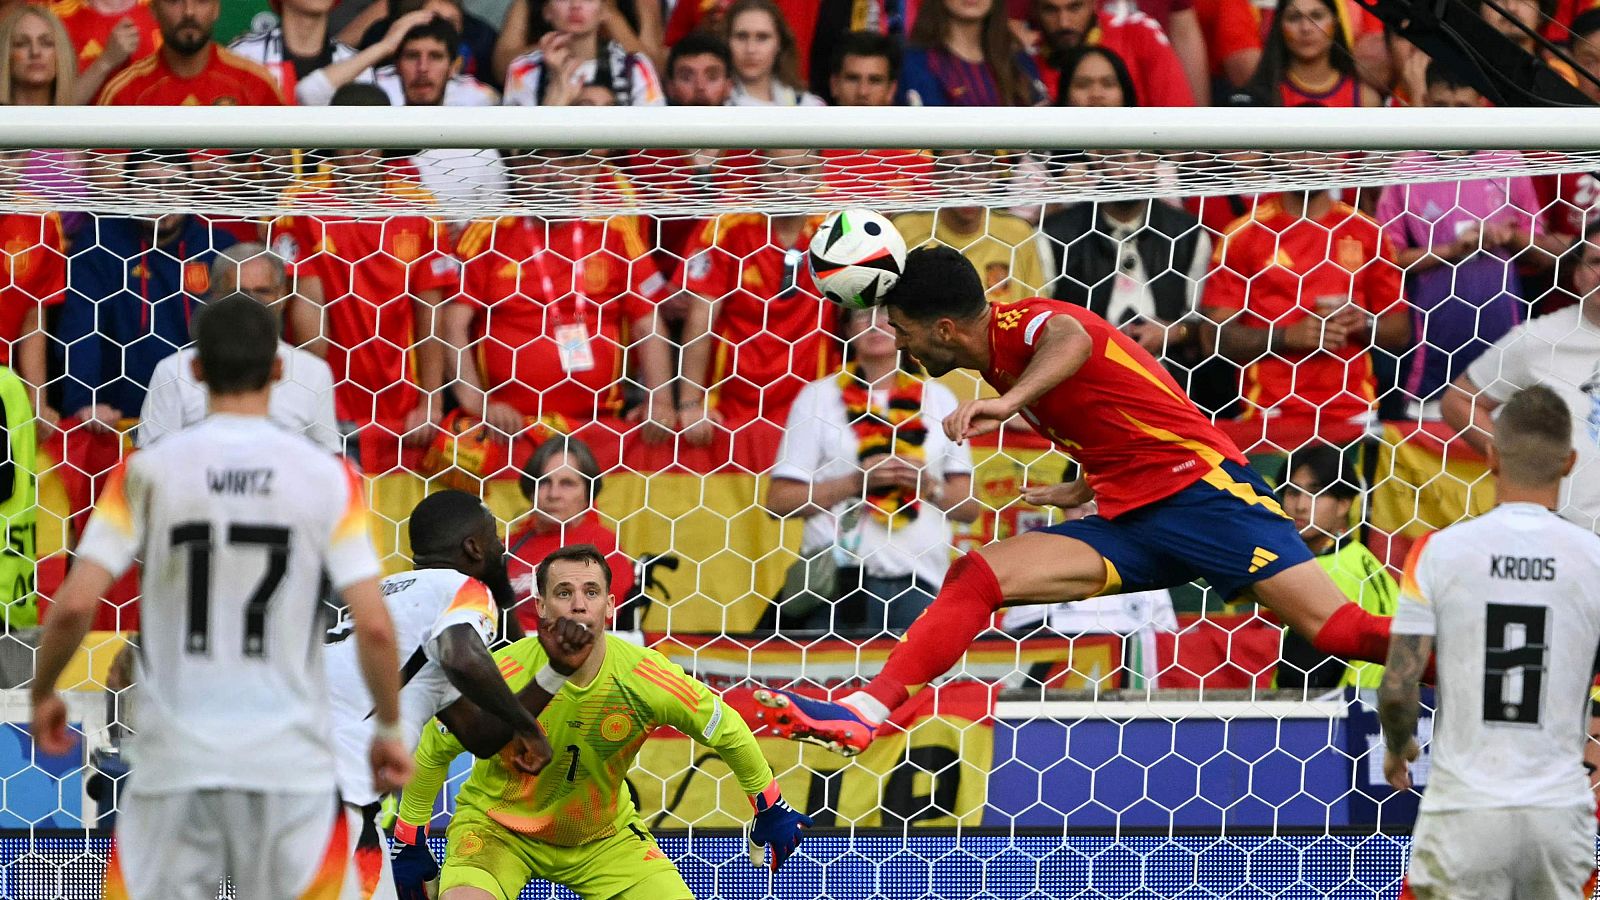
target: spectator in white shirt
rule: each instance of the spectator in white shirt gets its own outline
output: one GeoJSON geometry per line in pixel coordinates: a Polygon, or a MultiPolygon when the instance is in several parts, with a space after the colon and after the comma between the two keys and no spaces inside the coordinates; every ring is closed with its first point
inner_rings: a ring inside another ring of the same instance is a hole
{"type": "MultiPolygon", "coordinates": [[[[341,451],[341,440],[335,418],[333,373],[326,362],[314,354],[280,341],[277,355],[282,364],[281,378],[272,386],[269,417],[284,429],[303,434],[335,454],[341,451]]],[[[163,359],[154,370],[140,416],[136,442],[142,447],[199,423],[208,414],[208,393],[192,371],[196,351],[192,344],[163,359]]],[[[258,242],[239,243],[219,253],[211,266],[212,297],[244,293],[281,314],[288,294],[284,261],[258,242]]]]}
{"type": "Polygon", "coordinates": [[[1521,323],[1486,350],[1452,384],[1443,397],[1442,416],[1474,448],[1484,453],[1495,431],[1495,411],[1517,391],[1540,383],[1553,390],[1567,403],[1574,420],[1573,436],[1578,462],[1562,487],[1560,515],[1585,528],[1600,532],[1600,224],[1591,222],[1583,236],[1558,262],[1580,303],[1521,323]]]}
{"type": "Polygon", "coordinates": [[[586,85],[598,85],[611,90],[613,105],[658,106],[667,104],[663,87],[653,65],[643,53],[630,53],[620,42],[601,37],[603,0],[547,0],[541,13],[551,29],[542,36],[535,49],[512,60],[507,70],[504,104],[518,106],[576,105],[577,95],[586,85]]]}
{"type": "Polygon", "coordinates": [[[847,365],[839,375],[811,383],[801,390],[790,411],[765,505],[777,517],[796,515],[805,520],[800,554],[811,572],[835,574],[833,587],[812,583],[790,603],[810,610],[779,608],[779,625],[871,634],[906,629],[931,602],[950,562],[951,522],[971,522],[979,513],[979,503],[971,497],[972,461],[968,447],[948,441],[941,423],[958,405],[949,389],[902,370],[894,338],[880,312],[857,311],[846,316],[847,365]]]}
{"type": "MultiPolygon", "coordinates": [[[[374,80],[396,106],[498,106],[499,95],[486,84],[459,72],[459,36],[449,21],[436,17],[409,30],[398,41],[395,64],[378,70],[374,80]]],[[[445,208],[461,209],[460,218],[472,218],[471,209],[502,196],[507,185],[506,173],[497,150],[464,149],[428,149],[411,157],[425,186],[445,208]]]]}

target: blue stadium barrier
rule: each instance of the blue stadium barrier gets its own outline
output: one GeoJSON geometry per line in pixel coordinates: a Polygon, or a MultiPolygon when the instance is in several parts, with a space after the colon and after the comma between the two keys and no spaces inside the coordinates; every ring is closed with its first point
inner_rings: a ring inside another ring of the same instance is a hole
{"type": "MultiPolygon", "coordinates": [[[[663,850],[676,860],[696,898],[793,898],[797,900],[852,900],[868,898],[935,900],[1169,900],[1227,897],[1231,900],[1391,900],[1397,896],[1410,841],[1407,836],[1383,834],[1234,835],[1217,833],[1119,837],[978,833],[886,836],[835,832],[810,836],[799,853],[775,877],[751,865],[743,838],[726,834],[660,837],[663,850]]],[[[22,900],[88,900],[100,897],[101,874],[111,842],[105,837],[25,837],[0,837],[0,897],[22,900]]],[[[523,891],[524,900],[570,899],[573,894],[539,883],[523,891]]],[[[436,855],[443,852],[443,839],[432,839],[436,855]]]]}

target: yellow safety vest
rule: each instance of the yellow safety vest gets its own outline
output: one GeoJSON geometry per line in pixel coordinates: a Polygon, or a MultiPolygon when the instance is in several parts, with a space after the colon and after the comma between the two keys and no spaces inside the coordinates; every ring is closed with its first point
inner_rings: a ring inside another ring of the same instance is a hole
{"type": "Polygon", "coordinates": [[[35,593],[37,507],[37,440],[30,388],[11,368],[0,366],[0,399],[2,403],[9,460],[13,465],[10,497],[0,504],[0,523],[5,529],[6,545],[0,556],[0,597],[6,622],[11,629],[30,628],[38,624],[37,597],[35,593]]]}

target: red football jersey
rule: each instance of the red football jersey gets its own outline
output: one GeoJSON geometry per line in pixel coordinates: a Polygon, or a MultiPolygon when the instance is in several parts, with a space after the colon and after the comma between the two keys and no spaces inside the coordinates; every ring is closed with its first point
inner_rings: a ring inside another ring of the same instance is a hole
{"type": "MultiPolygon", "coordinates": [[[[1135,88],[1137,106],[1195,106],[1195,99],[1182,65],[1159,23],[1140,12],[1108,12],[1103,9],[1084,43],[1094,46],[1101,46],[1115,53],[1125,61],[1135,88]]],[[[1060,73],[1040,60],[1038,68],[1050,98],[1058,97],[1060,73]]]]}
{"type": "Polygon", "coordinates": [[[105,84],[97,101],[99,105],[158,106],[203,105],[251,105],[274,106],[286,105],[276,81],[267,69],[213,43],[205,69],[192,78],[182,78],[172,71],[161,53],[155,52],[134,62],[105,84]]]}
{"type": "MultiPolygon", "coordinates": [[[[412,352],[417,340],[416,317],[420,293],[439,290],[445,298],[456,295],[460,280],[459,266],[450,254],[443,227],[420,215],[365,221],[336,216],[298,216],[282,218],[271,227],[272,246],[291,263],[296,277],[319,277],[324,297],[329,363],[336,381],[336,409],[339,419],[361,425],[379,423],[394,430],[421,401],[412,352]]],[[[304,200],[314,206],[315,197],[304,200]]]]}
{"type": "Polygon", "coordinates": [[[816,296],[806,260],[806,249],[821,219],[817,216],[808,221],[792,248],[772,244],[768,217],[755,214],[730,214],[710,221],[686,252],[686,288],[695,295],[722,302],[712,327],[717,339],[710,376],[717,408],[729,422],[747,421],[759,417],[781,425],[795,396],[804,385],[835,371],[838,362],[834,339],[835,307],[816,296]]]}
{"type": "Polygon", "coordinates": [[[94,8],[88,0],[66,0],[51,4],[51,9],[61,20],[77,51],[79,70],[84,70],[102,54],[117,23],[128,17],[138,28],[139,42],[130,57],[130,61],[139,60],[159,49],[162,44],[162,37],[147,0],[141,0],[126,12],[106,16],[94,8]]]}
{"type": "Polygon", "coordinates": [[[931,189],[930,179],[933,169],[931,157],[926,152],[904,149],[828,149],[820,151],[824,161],[823,180],[825,190],[841,201],[864,198],[877,198],[892,194],[904,194],[920,189],[931,189]]]}
{"type": "Polygon", "coordinates": [[[66,285],[66,264],[65,245],[59,216],[55,212],[42,215],[18,213],[0,216],[0,365],[11,365],[13,344],[21,338],[24,321],[28,313],[41,307],[59,304],[64,300],[66,285]]]}
{"type": "Polygon", "coordinates": [[[992,306],[990,325],[991,368],[981,374],[1002,395],[1013,387],[1034,356],[1038,337],[1047,321],[1056,316],[1070,316],[1085,328],[1094,345],[1090,357],[1081,368],[1021,412],[1034,428],[1078,462],[1096,496],[1099,513],[1109,519],[1170,496],[1214,472],[1224,459],[1245,465],[1246,459],[1234,444],[1199,411],[1163,366],[1137,343],[1088,309],[1061,301],[1037,298],[992,306]]]}
{"type": "Polygon", "coordinates": [[[484,338],[477,344],[480,370],[492,400],[508,403],[529,417],[555,413],[584,421],[620,412],[624,345],[637,337],[631,324],[652,314],[652,299],[664,284],[654,264],[639,218],[618,215],[605,220],[547,222],[533,217],[507,218],[468,225],[457,242],[456,255],[463,263],[463,300],[481,309],[473,336],[484,338]]]}
{"type": "MultiPolygon", "coordinates": [[[[1244,310],[1225,327],[1288,327],[1308,316],[1350,302],[1373,314],[1389,313],[1402,302],[1402,274],[1392,244],[1373,220],[1339,201],[1317,220],[1288,214],[1277,199],[1263,201],[1252,214],[1235,222],[1216,247],[1202,305],[1227,313],[1244,310]]],[[[1348,421],[1369,413],[1376,396],[1373,366],[1364,343],[1350,343],[1334,351],[1268,356],[1244,369],[1242,389],[1247,405],[1245,416],[1266,415],[1320,416],[1323,421],[1348,421]]]]}

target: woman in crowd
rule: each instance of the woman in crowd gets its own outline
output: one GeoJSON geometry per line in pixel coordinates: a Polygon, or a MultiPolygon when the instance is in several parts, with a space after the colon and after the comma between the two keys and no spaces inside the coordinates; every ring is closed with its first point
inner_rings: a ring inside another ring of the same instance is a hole
{"type": "Polygon", "coordinates": [[[734,86],[730,104],[740,106],[821,106],[824,101],[805,90],[799,74],[799,60],[795,36],[775,3],[770,0],[736,0],[726,14],[724,38],[729,46],[733,62],[734,86]]]}
{"type": "Polygon", "coordinates": [[[846,315],[847,363],[841,374],[803,387],[789,413],[765,506],[775,516],[804,518],[800,567],[809,577],[779,611],[779,626],[871,634],[907,629],[932,600],[950,562],[951,522],[972,522],[980,504],[971,498],[972,464],[969,448],[946,439],[941,423],[958,405],[950,390],[904,370],[883,313],[866,310],[846,315]]]}
{"type": "MultiPolygon", "coordinates": [[[[80,75],[70,37],[60,19],[46,7],[23,3],[0,14],[0,86],[0,106],[76,105],[92,98],[111,69],[106,66],[116,62],[120,46],[106,50],[80,75]]],[[[48,197],[80,194],[84,189],[81,177],[84,156],[79,151],[30,149],[21,174],[23,189],[48,197]]],[[[83,218],[82,214],[68,214],[64,223],[70,233],[83,218]]]]}
{"type": "Polygon", "coordinates": [[[1129,69],[1121,57],[1112,50],[1098,46],[1082,46],[1063,57],[1056,105],[1075,107],[1129,107],[1137,105],[1135,88],[1129,69]]]}
{"type": "Polygon", "coordinates": [[[1035,65],[1018,42],[1009,25],[1005,4],[997,0],[923,0],[910,37],[899,83],[901,104],[928,106],[1042,106],[1048,98],[1035,65]]]}
{"type": "MultiPolygon", "coordinates": [[[[542,9],[544,31],[533,50],[512,60],[505,72],[505,104],[520,106],[578,105],[589,86],[610,93],[609,105],[656,106],[667,102],[659,78],[648,55],[629,51],[622,42],[606,37],[606,4],[599,0],[547,0],[542,9]]],[[[599,92],[589,91],[591,104],[599,92]]]]}
{"type": "MultiPolygon", "coordinates": [[[[510,576],[520,600],[532,595],[534,568],[552,551],[562,546],[587,543],[595,545],[607,558],[612,574],[611,590],[620,605],[633,591],[634,579],[632,561],[618,550],[616,533],[602,524],[593,504],[603,484],[597,460],[584,442],[557,434],[541,444],[524,464],[519,486],[530,507],[523,522],[512,531],[508,544],[510,576]]],[[[537,629],[537,613],[532,603],[518,605],[518,618],[529,632],[537,629]]]]}
{"type": "Polygon", "coordinates": [[[1259,96],[1284,107],[1313,106],[1350,108],[1379,106],[1381,101],[1377,91],[1360,81],[1346,26],[1340,21],[1339,0],[1279,0],[1260,63],[1249,87],[1259,96]]]}
{"type": "MultiPolygon", "coordinates": [[[[663,38],[664,23],[661,4],[657,2],[639,2],[635,0],[617,0],[598,4],[604,37],[622,46],[627,52],[645,55],[653,66],[659,67],[665,65],[667,48],[663,38]]],[[[504,73],[515,59],[536,50],[542,37],[551,30],[548,9],[563,0],[512,0],[506,9],[497,40],[494,46],[493,61],[496,72],[504,73]]]]}

